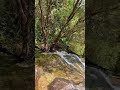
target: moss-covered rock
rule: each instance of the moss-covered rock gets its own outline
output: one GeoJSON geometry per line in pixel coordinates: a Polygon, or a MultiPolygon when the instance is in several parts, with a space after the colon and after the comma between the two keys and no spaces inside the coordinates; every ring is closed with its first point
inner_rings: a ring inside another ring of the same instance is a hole
{"type": "Polygon", "coordinates": [[[120,65],[118,63],[120,59],[119,60],[120,54],[120,41],[119,43],[120,37],[120,30],[119,26],[120,22],[120,2],[117,0],[112,1],[112,2],[109,0],[96,0],[98,1],[92,0],[93,1],[89,0],[91,1],[87,1],[86,8],[86,57],[87,57],[92,61],[95,63],[96,63],[103,67],[108,69],[113,70],[117,69],[118,71],[116,72],[120,72],[120,65]],[[88,16],[90,17],[87,17],[88,16]]]}

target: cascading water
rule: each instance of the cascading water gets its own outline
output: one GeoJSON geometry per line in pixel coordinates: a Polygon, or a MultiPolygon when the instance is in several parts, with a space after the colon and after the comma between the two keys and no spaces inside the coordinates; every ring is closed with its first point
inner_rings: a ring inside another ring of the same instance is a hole
{"type": "MultiPolygon", "coordinates": [[[[36,88],[38,84],[38,81],[42,80],[42,81],[44,81],[41,85],[42,87],[45,83],[45,87],[43,88],[48,88],[48,89],[40,89],[42,90],[85,90],[84,83],[85,78],[84,80],[85,72],[84,74],[85,68],[85,63],[76,55],[69,53],[68,53],[64,51],[55,51],[57,52],[42,53],[43,57],[45,56],[46,57],[42,59],[46,61],[44,61],[44,65],[40,65],[42,66],[40,67],[36,65],[35,73],[36,77],[35,76],[36,82],[36,88]],[[51,88],[53,89],[49,89],[48,87],[48,85],[51,88]],[[48,57],[46,60],[47,55],[48,57]],[[41,79],[45,79],[43,80],[41,79]],[[60,88],[62,89],[59,89],[60,88]]],[[[39,61],[39,57],[38,59],[35,59],[39,61]]],[[[42,60],[41,58],[40,60],[42,60]]]]}
{"type": "MultiPolygon", "coordinates": [[[[82,58],[80,58],[76,55],[71,53],[68,53],[64,51],[57,51],[53,53],[46,53],[49,54],[54,54],[60,56],[61,58],[60,60],[65,63],[67,64],[63,64],[67,66],[68,69],[69,67],[70,72],[71,72],[72,69],[73,71],[73,72],[75,71],[75,73],[69,73],[68,73],[69,75],[72,74],[74,75],[79,73],[78,72],[81,73],[78,75],[82,74],[80,75],[84,77],[82,78],[85,79],[85,83],[89,84],[88,85],[88,87],[85,87],[90,89],[91,87],[91,90],[95,90],[93,89],[97,87],[96,86],[99,88],[103,88],[101,89],[104,90],[105,87],[105,90],[120,90],[120,88],[117,87],[112,84],[111,81],[107,75],[101,70],[93,66],[89,66],[85,65],[85,60],[82,60],[82,58]],[[86,75],[88,77],[85,77],[85,73],[86,75]],[[85,72],[85,68],[87,68],[86,70],[85,72]],[[77,73],[76,72],[77,71],[77,73]]],[[[77,87],[75,85],[75,90],[82,90],[81,88],[84,87],[84,80],[83,81],[83,86],[77,85],[77,87]],[[76,88],[78,87],[78,89],[76,88]]],[[[69,88],[71,87],[69,86],[68,86],[69,88]]],[[[85,89],[86,88],[82,89],[85,90],[85,89]]],[[[36,72],[38,72],[37,70],[36,72]]],[[[65,90],[67,90],[66,88],[65,90]]],[[[73,90],[72,88],[71,90],[73,90]]]]}
{"type": "Polygon", "coordinates": [[[60,56],[67,64],[71,66],[79,72],[83,71],[81,72],[84,73],[85,71],[85,65],[84,61],[81,60],[78,56],[74,54],[68,53],[64,51],[58,52],[60,51],[56,51],[56,54],[60,56]]]}
{"type": "Polygon", "coordinates": [[[73,57],[71,58],[75,58],[73,59],[79,62],[77,63],[81,63],[80,64],[85,70],[85,65],[84,61],[81,60],[78,56],[74,54],[69,54],[73,57]]]}
{"type": "Polygon", "coordinates": [[[99,90],[120,90],[120,88],[113,85],[112,82],[108,76],[101,70],[97,68],[88,66],[86,64],[86,81],[85,79],[86,83],[86,88],[97,88],[95,87],[100,88],[102,88],[99,90]]]}
{"type": "Polygon", "coordinates": [[[60,51],[56,51],[56,54],[60,56],[67,64],[71,66],[78,71],[82,71],[85,75],[85,67],[89,68],[86,70],[89,70],[89,72],[87,72],[90,77],[91,80],[90,81],[91,81],[90,84],[93,84],[91,86],[93,85],[94,88],[95,85],[96,84],[100,85],[101,83],[101,87],[105,88],[104,87],[110,88],[108,89],[111,90],[120,90],[120,88],[116,87],[113,85],[112,85],[111,81],[107,75],[99,69],[95,68],[96,67],[91,67],[85,66],[85,61],[82,61],[82,59],[78,57],[78,56],[74,54],[68,53],[64,51],[58,52],[60,51]],[[95,84],[93,83],[92,83],[93,81],[92,80],[95,80],[95,84]]]}

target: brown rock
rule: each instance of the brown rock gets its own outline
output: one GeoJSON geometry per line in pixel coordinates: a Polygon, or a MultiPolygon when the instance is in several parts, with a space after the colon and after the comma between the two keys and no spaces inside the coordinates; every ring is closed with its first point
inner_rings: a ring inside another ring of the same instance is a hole
{"type": "MultiPolygon", "coordinates": [[[[69,85],[72,87],[74,87],[71,81],[67,80],[63,78],[55,78],[52,83],[51,82],[48,86],[48,90],[66,90],[62,88],[64,88],[68,86],[69,85]]],[[[69,90],[68,88],[67,90],[69,90]]]]}

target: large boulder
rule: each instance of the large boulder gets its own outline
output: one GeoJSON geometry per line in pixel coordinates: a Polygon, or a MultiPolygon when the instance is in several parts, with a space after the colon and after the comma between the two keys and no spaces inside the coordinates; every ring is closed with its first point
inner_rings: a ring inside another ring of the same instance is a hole
{"type": "Polygon", "coordinates": [[[79,85],[74,85],[76,84],[72,81],[62,78],[56,78],[52,81],[54,82],[51,82],[48,86],[48,90],[84,90],[84,87],[82,85],[81,87],[79,83],[79,85]]]}
{"type": "Polygon", "coordinates": [[[114,71],[114,70],[119,73],[120,71],[120,59],[119,61],[120,53],[120,41],[119,43],[120,37],[120,30],[119,26],[120,20],[120,1],[118,0],[86,0],[86,33],[85,42],[86,40],[85,46],[86,44],[86,54],[85,52],[86,57],[90,59],[93,62],[107,69],[114,71]]]}

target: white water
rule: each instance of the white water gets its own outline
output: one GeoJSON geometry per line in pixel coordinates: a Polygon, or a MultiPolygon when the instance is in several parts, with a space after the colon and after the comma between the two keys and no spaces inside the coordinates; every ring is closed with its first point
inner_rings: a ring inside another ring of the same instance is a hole
{"type": "MultiPolygon", "coordinates": [[[[64,51],[58,52],[60,51],[56,51],[56,54],[60,56],[67,64],[78,70],[80,70],[84,72],[85,72],[85,62],[81,60],[82,59],[77,56],[77,55],[69,53],[68,53],[64,51]]],[[[112,84],[110,79],[109,78],[105,73],[98,69],[93,67],[88,68],[91,69],[89,70],[95,73],[91,73],[90,71],[90,75],[94,74],[92,75],[96,77],[92,77],[94,78],[98,78],[97,79],[99,83],[99,80],[102,80],[103,83],[101,84],[105,84],[105,83],[111,88],[114,90],[120,90],[120,88],[117,87],[112,84]]]]}
{"type": "MultiPolygon", "coordinates": [[[[71,68],[77,69],[75,70],[80,71],[81,70],[84,74],[85,70],[85,62],[83,61],[82,60],[82,59],[77,56],[77,55],[65,52],[66,51],[63,51],[59,52],[61,51],[57,51],[53,53],[49,53],[52,54],[56,54],[60,56],[63,60],[64,61],[69,65],[73,67],[71,68]]],[[[111,81],[107,75],[102,71],[101,70],[94,67],[90,67],[86,66],[87,67],[89,68],[90,72],[87,73],[91,76],[94,76],[90,78],[93,78],[97,80],[97,82],[96,83],[100,81],[104,82],[102,84],[103,87],[106,83],[106,87],[108,84],[109,88],[113,88],[109,90],[120,90],[120,88],[115,86],[111,83],[111,81]],[[90,73],[93,72],[95,73],[90,73]]],[[[90,84],[95,84],[93,83],[92,83],[90,84]]]]}
{"type": "MultiPolygon", "coordinates": [[[[97,84],[97,82],[99,86],[100,83],[98,82],[102,82],[101,85],[102,87],[103,85],[105,89],[106,87],[109,88],[111,89],[110,90],[112,89],[110,88],[115,88],[114,87],[111,82],[107,75],[105,74],[99,69],[92,67],[88,67],[87,65],[86,69],[87,67],[87,72],[88,70],[90,71],[86,73],[88,73],[89,76],[88,77],[90,76],[90,79],[93,80],[95,79],[96,83],[94,84],[97,84]]],[[[90,86],[90,84],[93,85],[91,82],[93,81],[90,81],[89,84],[90,86]]],[[[87,81],[87,83],[88,83],[88,82],[87,81]]],[[[95,85],[95,86],[96,86],[97,85],[95,85]]]]}
{"type": "Polygon", "coordinates": [[[85,70],[85,64],[77,55],[65,52],[66,51],[62,51],[60,52],[56,51],[56,54],[60,56],[67,64],[78,70],[80,70],[84,72],[85,70]]]}

